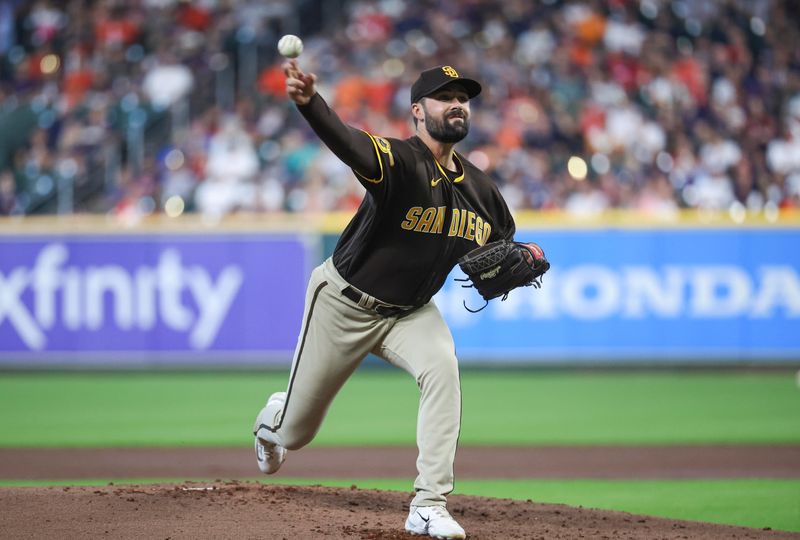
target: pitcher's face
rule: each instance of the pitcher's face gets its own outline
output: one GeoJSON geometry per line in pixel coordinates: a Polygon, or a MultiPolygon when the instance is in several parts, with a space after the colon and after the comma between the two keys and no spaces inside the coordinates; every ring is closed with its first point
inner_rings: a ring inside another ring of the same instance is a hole
{"type": "Polygon", "coordinates": [[[445,143],[455,143],[460,141],[468,134],[470,119],[469,97],[462,87],[456,83],[443,88],[422,99],[419,103],[422,109],[425,128],[433,139],[445,143]]]}

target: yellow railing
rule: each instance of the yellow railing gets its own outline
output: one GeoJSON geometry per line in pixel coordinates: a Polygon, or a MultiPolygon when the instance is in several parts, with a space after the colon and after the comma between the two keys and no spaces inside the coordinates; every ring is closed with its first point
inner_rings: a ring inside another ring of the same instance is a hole
{"type": "MultiPolygon", "coordinates": [[[[353,215],[349,212],[291,214],[287,213],[257,214],[239,213],[216,219],[196,214],[187,214],[174,218],[159,214],[134,219],[94,214],[76,214],[61,216],[0,217],[0,235],[44,234],[49,235],[104,233],[108,234],[145,233],[193,233],[202,234],[226,232],[277,232],[340,233],[353,215]]],[[[518,229],[587,229],[610,228],[642,229],[661,228],[800,228],[800,210],[783,210],[772,213],[746,213],[713,212],[693,210],[684,210],[668,216],[625,210],[612,210],[589,216],[578,216],[561,211],[522,211],[515,214],[518,229]]]]}
{"type": "Polygon", "coordinates": [[[738,228],[766,227],[793,228],[800,227],[800,211],[792,209],[769,212],[738,212],[695,210],[683,210],[663,215],[640,211],[615,209],[592,215],[581,216],[561,211],[536,212],[528,211],[518,212],[515,217],[518,228],[633,228],[700,228],[707,227],[738,228]]]}

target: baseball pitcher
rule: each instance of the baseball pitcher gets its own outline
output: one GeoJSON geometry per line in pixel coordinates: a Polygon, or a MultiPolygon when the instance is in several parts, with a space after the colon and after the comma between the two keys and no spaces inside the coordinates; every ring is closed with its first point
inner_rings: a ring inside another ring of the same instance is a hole
{"type": "Polygon", "coordinates": [[[446,497],[454,487],[453,465],[460,428],[461,402],[459,372],[453,337],[432,299],[458,262],[487,301],[518,286],[534,284],[549,266],[538,245],[514,243],[515,223],[495,183],[453,147],[469,133],[471,100],[482,91],[479,82],[462,76],[451,65],[424,70],[412,86],[410,110],[417,134],[404,140],[380,136],[347,126],[316,91],[316,75],[304,73],[295,59],[284,63],[287,95],[325,145],[354,172],[355,177],[367,190],[359,209],[340,238],[332,256],[312,272],[306,295],[304,315],[286,390],[272,394],[254,422],[255,446],[259,469],[269,475],[279,470],[288,450],[298,450],[313,440],[335,395],[369,352],[413,375],[420,390],[417,430],[418,460],[415,493],[405,525],[407,532],[441,538],[465,538],[465,532],[446,510],[446,497]]]}

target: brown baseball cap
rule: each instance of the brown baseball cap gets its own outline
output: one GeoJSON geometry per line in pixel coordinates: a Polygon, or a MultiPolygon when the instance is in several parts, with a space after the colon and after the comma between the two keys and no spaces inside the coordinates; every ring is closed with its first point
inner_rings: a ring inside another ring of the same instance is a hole
{"type": "Polygon", "coordinates": [[[462,85],[470,98],[471,99],[480,94],[482,88],[478,82],[472,79],[460,76],[456,70],[450,66],[439,66],[423,71],[418,78],[413,84],[411,90],[411,103],[415,103],[424,97],[429,95],[449,84],[456,82],[462,85]]]}

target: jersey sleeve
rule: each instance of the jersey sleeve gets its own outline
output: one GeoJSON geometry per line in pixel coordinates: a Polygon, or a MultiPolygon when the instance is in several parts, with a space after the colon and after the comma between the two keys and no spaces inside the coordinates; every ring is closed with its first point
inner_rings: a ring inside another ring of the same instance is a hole
{"type": "Polygon", "coordinates": [[[319,94],[315,94],[307,105],[298,106],[298,109],[321,140],[334,154],[354,171],[360,178],[368,181],[363,183],[367,188],[369,182],[379,182],[383,177],[383,167],[374,137],[368,133],[345,124],[339,117],[327,104],[319,94]]]}
{"type": "Polygon", "coordinates": [[[496,209],[496,222],[488,241],[504,240],[513,241],[516,230],[516,225],[510,210],[500,192],[495,187],[494,194],[496,209]]]}
{"type": "Polygon", "coordinates": [[[362,132],[369,137],[371,149],[378,164],[378,169],[374,175],[369,176],[354,168],[353,170],[359,180],[365,187],[370,192],[374,194],[378,192],[386,192],[392,177],[401,170],[401,162],[405,159],[400,147],[404,142],[396,139],[392,139],[386,138],[366,132],[362,132]]]}

